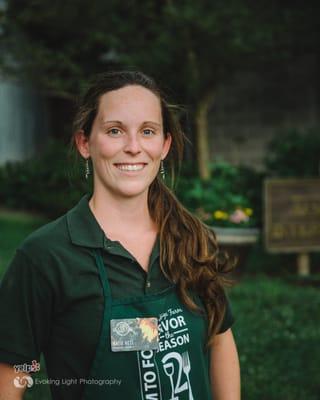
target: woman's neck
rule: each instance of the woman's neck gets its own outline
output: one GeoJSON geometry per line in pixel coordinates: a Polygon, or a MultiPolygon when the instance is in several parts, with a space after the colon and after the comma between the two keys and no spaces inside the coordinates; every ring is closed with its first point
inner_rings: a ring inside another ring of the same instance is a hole
{"type": "Polygon", "coordinates": [[[150,215],[148,207],[148,195],[147,191],[136,197],[118,198],[109,194],[110,193],[94,191],[93,195],[89,202],[89,207],[100,225],[106,234],[111,239],[116,236],[126,235],[148,232],[146,231],[156,230],[156,227],[150,215]]]}

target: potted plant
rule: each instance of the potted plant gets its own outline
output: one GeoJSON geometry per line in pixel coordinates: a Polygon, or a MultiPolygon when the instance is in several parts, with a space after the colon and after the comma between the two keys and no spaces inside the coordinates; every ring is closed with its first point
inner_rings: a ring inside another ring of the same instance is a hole
{"type": "Polygon", "coordinates": [[[224,162],[220,162],[212,165],[213,172],[211,181],[201,181],[198,177],[192,176],[183,176],[180,180],[178,186],[177,195],[187,208],[196,214],[202,221],[213,229],[217,237],[219,245],[230,253],[237,255],[240,258],[238,262],[239,266],[244,263],[247,254],[251,247],[259,238],[261,222],[261,184],[262,180],[259,174],[243,167],[239,168],[224,162]]]}

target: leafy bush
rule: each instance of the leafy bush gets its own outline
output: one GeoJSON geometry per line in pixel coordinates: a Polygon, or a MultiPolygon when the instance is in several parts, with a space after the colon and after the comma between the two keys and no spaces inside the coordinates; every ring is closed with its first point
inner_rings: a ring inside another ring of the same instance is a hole
{"type": "Polygon", "coordinates": [[[235,167],[225,162],[221,162],[212,164],[212,178],[208,181],[203,181],[199,178],[191,175],[189,166],[186,167],[187,173],[183,171],[182,176],[178,182],[176,192],[178,197],[185,206],[200,217],[207,223],[222,226],[240,226],[245,227],[261,225],[261,202],[262,180],[264,175],[246,167],[235,167]]]}
{"type": "Polygon", "coordinates": [[[68,147],[59,142],[52,142],[42,154],[31,159],[21,162],[10,162],[4,165],[0,170],[0,202],[5,206],[10,208],[36,211],[52,217],[59,216],[76,204],[80,197],[90,189],[90,184],[84,178],[84,173],[71,157],[68,151],[68,147]]]}
{"type": "Polygon", "coordinates": [[[276,135],[273,140],[269,143],[267,155],[265,159],[266,172],[269,177],[318,177],[320,173],[320,132],[314,129],[304,133],[293,130],[276,135]]]}
{"type": "Polygon", "coordinates": [[[318,310],[320,305],[320,297],[319,292],[316,288],[291,286],[282,279],[276,278],[270,278],[260,275],[253,278],[247,276],[235,287],[230,290],[231,303],[236,319],[233,330],[237,345],[240,359],[242,380],[242,398],[246,400],[298,400],[302,399],[315,400],[319,399],[320,383],[315,377],[318,373],[320,354],[318,343],[320,337],[319,318],[318,310]]]}

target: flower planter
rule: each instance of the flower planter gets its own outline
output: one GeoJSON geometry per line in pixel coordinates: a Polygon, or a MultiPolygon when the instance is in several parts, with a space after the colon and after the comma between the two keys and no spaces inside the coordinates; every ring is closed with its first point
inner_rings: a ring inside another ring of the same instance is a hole
{"type": "Polygon", "coordinates": [[[244,265],[250,250],[253,245],[258,241],[260,234],[260,229],[256,228],[239,228],[223,227],[211,226],[216,235],[218,243],[222,250],[227,251],[230,256],[236,256],[238,259],[237,265],[234,274],[238,275],[244,272],[244,265]]]}
{"type": "Polygon", "coordinates": [[[219,244],[224,245],[228,245],[245,246],[250,245],[256,243],[259,237],[260,233],[260,229],[256,228],[239,228],[223,227],[211,226],[217,237],[219,244]]]}

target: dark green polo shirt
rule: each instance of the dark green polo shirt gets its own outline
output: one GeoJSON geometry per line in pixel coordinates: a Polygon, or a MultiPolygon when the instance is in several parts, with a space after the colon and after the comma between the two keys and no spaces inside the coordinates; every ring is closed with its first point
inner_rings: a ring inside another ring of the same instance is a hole
{"type": "MultiPolygon", "coordinates": [[[[104,302],[102,289],[92,250],[96,248],[102,249],[113,298],[117,299],[125,297],[138,296],[164,289],[170,284],[161,271],[159,264],[159,237],[155,243],[150,257],[148,272],[143,269],[129,252],[117,241],[112,241],[107,238],[97,222],[88,205],[89,195],[85,195],[75,207],[66,214],[32,233],[19,247],[1,282],[0,291],[0,362],[15,364],[29,363],[34,359],[39,360],[40,353],[44,353],[48,375],[50,379],[83,378],[88,376],[99,338],[104,302]]],[[[50,385],[54,399],[79,400],[83,389],[83,385],[50,385]]],[[[229,301],[227,311],[219,333],[225,332],[234,321],[229,301]]]]}

